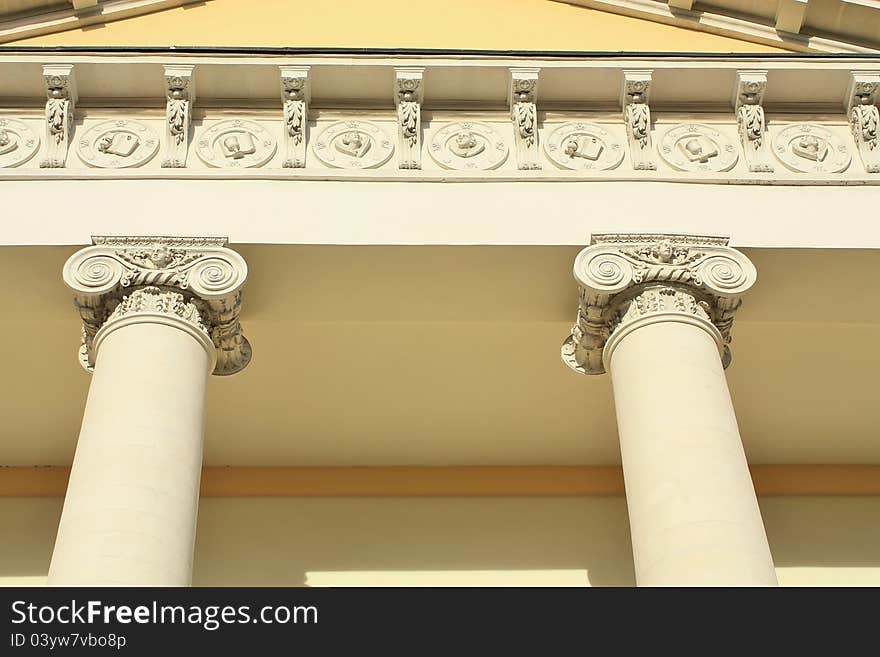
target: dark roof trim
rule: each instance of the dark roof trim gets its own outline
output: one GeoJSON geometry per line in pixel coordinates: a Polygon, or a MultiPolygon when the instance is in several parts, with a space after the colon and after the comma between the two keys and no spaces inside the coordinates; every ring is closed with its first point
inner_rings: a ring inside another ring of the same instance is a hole
{"type": "Polygon", "coordinates": [[[789,59],[804,60],[825,59],[848,60],[880,59],[880,53],[735,53],[596,51],[548,51],[457,49],[290,47],[236,47],[214,46],[146,46],[142,47],[120,46],[0,46],[0,54],[47,53],[166,54],[174,53],[204,55],[353,55],[376,56],[464,56],[557,59],[587,58],[608,60],[642,58],[665,59],[691,58],[710,59],[789,59]]]}

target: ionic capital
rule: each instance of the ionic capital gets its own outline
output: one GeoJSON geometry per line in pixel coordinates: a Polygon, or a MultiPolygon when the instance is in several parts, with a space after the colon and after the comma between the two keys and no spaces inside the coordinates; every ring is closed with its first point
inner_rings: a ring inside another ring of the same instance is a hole
{"type": "Polygon", "coordinates": [[[200,340],[213,344],[216,354],[215,375],[232,374],[244,368],[250,360],[251,349],[240,328],[241,289],[247,279],[247,265],[239,254],[225,247],[226,239],[218,237],[143,237],[109,236],[93,238],[93,246],[82,249],[69,258],[63,269],[64,282],[75,292],[74,301],[83,322],[80,361],[87,370],[93,369],[99,342],[96,338],[101,330],[122,323],[141,321],[175,322],[200,340]]]}
{"type": "Polygon", "coordinates": [[[756,269],[743,254],[729,247],[727,238],[685,235],[643,234],[602,234],[592,236],[591,245],[580,252],[575,260],[574,275],[580,289],[580,299],[576,323],[562,347],[562,359],[572,370],[587,374],[603,374],[610,353],[623,336],[641,326],[659,321],[677,321],[701,326],[717,340],[724,367],[730,363],[730,333],[735,314],[745,293],[756,281],[756,269]]]}

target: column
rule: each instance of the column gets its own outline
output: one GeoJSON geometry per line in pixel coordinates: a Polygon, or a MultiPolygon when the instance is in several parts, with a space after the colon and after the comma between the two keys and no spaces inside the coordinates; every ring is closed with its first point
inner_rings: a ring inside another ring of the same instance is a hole
{"type": "Polygon", "coordinates": [[[75,253],[64,267],[64,281],[73,289],[84,327],[80,361],[93,375],[49,573],[49,585],[132,585],[185,586],[190,584],[198,505],[207,380],[210,374],[231,374],[246,366],[251,352],[239,326],[240,290],[247,276],[244,261],[218,238],[96,238],[96,245],[75,253]]]}
{"type": "Polygon", "coordinates": [[[743,294],[753,285],[756,277],[753,265],[722,238],[667,235],[597,235],[575,261],[575,275],[580,287],[579,319],[563,348],[563,359],[573,370],[587,374],[611,373],[631,530],[636,581],[641,586],[710,585],[776,585],[776,576],[724,374],[730,359],[730,331],[743,294]]]}

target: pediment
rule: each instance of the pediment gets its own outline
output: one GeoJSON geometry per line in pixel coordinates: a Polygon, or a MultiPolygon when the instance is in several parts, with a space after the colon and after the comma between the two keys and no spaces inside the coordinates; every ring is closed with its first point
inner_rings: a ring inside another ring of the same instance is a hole
{"type": "Polygon", "coordinates": [[[551,0],[446,0],[442,3],[389,0],[349,3],[322,2],[303,6],[284,0],[208,0],[199,3],[191,0],[0,0],[0,42],[10,45],[37,46],[192,46],[411,49],[557,52],[561,51],[692,52],[782,52],[805,49],[782,43],[763,43],[735,34],[716,34],[694,25],[667,24],[650,16],[622,15],[610,2],[590,6],[551,0]]]}

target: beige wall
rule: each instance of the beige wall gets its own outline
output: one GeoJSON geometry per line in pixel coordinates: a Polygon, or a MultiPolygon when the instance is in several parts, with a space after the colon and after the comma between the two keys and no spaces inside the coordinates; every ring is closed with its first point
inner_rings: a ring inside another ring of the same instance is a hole
{"type": "Polygon", "coordinates": [[[741,52],[786,52],[782,49],[544,0],[445,0],[441,3],[424,0],[339,0],[310,3],[306,9],[288,0],[212,0],[207,2],[96,26],[21,40],[12,44],[31,45],[143,46],[150,45],[424,48],[522,50],[741,52]]]}
{"type": "MultiPolygon", "coordinates": [[[[625,504],[623,498],[487,499],[386,499],[214,498],[201,501],[194,579],[195,585],[532,585],[633,585],[633,576],[625,504]]],[[[880,585],[880,497],[843,498],[764,498],[761,504],[781,585],[880,585]]],[[[0,498],[0,524],[4,529],[4,540],[0,545],[0,585],[39,585],[44,583],[61,506],[61,499],[0,498]]]]}

